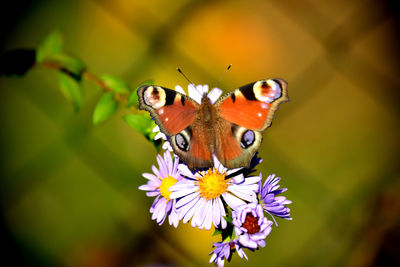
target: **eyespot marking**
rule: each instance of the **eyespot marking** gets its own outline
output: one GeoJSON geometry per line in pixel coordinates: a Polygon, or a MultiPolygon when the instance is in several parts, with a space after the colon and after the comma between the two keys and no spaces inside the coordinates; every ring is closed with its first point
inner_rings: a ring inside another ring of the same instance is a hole
{"type": "Polygon", "coordinates": [[[184,151],[188,151],[189,149],[189,140],[188,142],[187,137],[185,137],[183,133],[178,133],[175,137],[175,142],[178,148],[184,151]]]}
{"type": "Polygon", "coordinates": [[[166,102],[166,96],[165,91],[160,87],[150,86],[145,89],[143,93],[143,97],[145,104],[155,109],[157,109],[164,106],[166,102]]]}
{"type": "Polygon", "coordinates": [[[242,148],[247,148],[254,144],[256,138],[255,137],[255,133],[251,130],[246,130],[243,134],[241,138],[241,140],[240,144],[242,148]]]}
{"type": "Polygon", "coordinates": [[[275,81],[270,79],[271,80],[265,80],[259,81],[254,84],[253,89],[256,99],[265,103],[270,103],[282,96],[282,90],[280,84],[275,81]]]}

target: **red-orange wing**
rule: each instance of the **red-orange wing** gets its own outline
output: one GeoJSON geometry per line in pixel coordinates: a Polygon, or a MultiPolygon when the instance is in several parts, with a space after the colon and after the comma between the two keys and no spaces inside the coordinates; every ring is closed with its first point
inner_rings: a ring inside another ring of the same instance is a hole
{"type": "Polygon", "coordinates": [[[287,100],[287,83],[280,79],[272,79],[268,80],[262,80],[244,86],[228,94],[216,103],[216,107],[219,112],[219,115],[230,122],[248,129],[253,130],[261,131],[270,126],[274,113],[280,103],[287,100]]]}
{"type": "Polygon", "coordinates": [[[242,153],[242,149],[239,144],[239,143],[233,133],[231,123],[225,120],[221,120],[216,126],[216,143],[215,154],[221,163],[226,167],[230,167],[229,162],[234,160],[238,158],[242,153]]]}
{"type": "Polygon", "coordinates": [[[188,97],[173,90],[157,86],[144,86],[138,89],[139,108],[149,111],[151,115],[160,128],[162,132],[169,136],[172,136],[177,134],[189,126],[193,123],[198,113],[198,109],[199,105],[188,97]]]}

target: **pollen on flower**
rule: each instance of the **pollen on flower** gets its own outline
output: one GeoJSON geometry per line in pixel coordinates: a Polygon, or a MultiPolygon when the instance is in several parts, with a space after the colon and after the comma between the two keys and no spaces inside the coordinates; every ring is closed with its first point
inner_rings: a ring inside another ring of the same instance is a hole
{"type": "Polygon", "coordinates": [[[254,217],[251,213],[248,213],[246,216],[245,222],[242,224],[242,228],[243,227],[247,230],[248,234],[254,234],[260,231],[260,227],[258,223],[258,217],[254,217]]]}
{"type": "Polygon", "coordinates": [[[169,190],[170,187],[174,185],[177,181],[174,177],[168,176],[164,178],[161,178],[160,193],[165,199],[169,201],[170,200],[169,197],[172,192],[170,191],[169,190]]]}
{"type": "Polygon", "coordinates": [[[226,173],[226,171],[223,173],[218,172],[215,168],[211,169],[211,167],[198,181],[198,185],[200,193],[200,196],[208,200],[216,198],[226,192],[230,179],[225,179],[226,173]]]}

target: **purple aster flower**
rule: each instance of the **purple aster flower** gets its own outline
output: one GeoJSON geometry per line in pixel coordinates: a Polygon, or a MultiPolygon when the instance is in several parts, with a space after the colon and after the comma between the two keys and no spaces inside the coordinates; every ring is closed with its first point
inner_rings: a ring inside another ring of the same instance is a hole
{"type": "Polygon", "coordinates": [[[237,239],[234,239],[236,240],[225,242],[212,243],[215,248],[209,255],[213,254],[212,255],[211,258],[209,262],[210,263],[214,262],[218,267],[224,266],[224,261],[226,258],[229,262],[230,260],[233,252],[236,250],[238,254],[241,258],[245,257],[247,261],[247,259],[248,259],[241,246],[237,239]]]}
{"type": "Polygon", "coordinates": [[[245,247],[252,249],[256,249],[258,246],[263,247],[265,246],[265,241],[264,239],[268,236],[272,229],[271,226],[273,221],[269,221],[264,215],[263,207],[261,205],[254,203],[243,205],[238,208],[239,209],[233,211],[232,215],[235,234],[237,236],[239,243],[245,247]]]}
{"type": "MultiPolygon", "coordinates": [[[[283,196],[276,196],[288,189],[286,188],[279,189],[279,185],[280,177],[275,177],[275,174],[273,174],[268,176],[263,186],[262,185],[262,179],[260,179],[259,184],[259,189],[258,193],[260,197],[260,203],[263,207],[265,211],[271,215],[277,216],[289,220],[293,220],[290,216],[290,209],[285,206],[292,203],[292,201],[288,200],[283,196]]],[[[276,226],[277,224],[273,216],[271,217],[274,219],[276,226]]],[[[260,175],[261,178],[261,172],[260,175]]]]}
{"type": "Polygon", "coordinates": [[[186,165],[180,164],[178,168],[186,178],[180,181],[170,188],[172,192],[170,199],[177,199],[176,207],[179,212],[179,218],[185,223],[191,219],[191,225],[200,229],[206,228],[208,231],[212,225],[226,229],[227,223],[224,218],[226,211],[222,200],[233,210],[248,202],[257,202],[257,197],[255,193],[258,187],[259,176],[250,177],[244,178],[243,172],[238,171],[243,168],[229,170],[222,165],[214,155],[214,168],[203,171],[199,171],[193,174],[186,165]]]}
{"type": "Polygon", "coordinates": [[[141,174],[148,180],[147,184],[140,186],[139,189],[146,191],[146,195],[150,197],[156,197],[150,209],[150,213],[152,213],[152,219],[157,221],[160,226],[163,222],[168,214],[169,224],[174,226],[176,228],[179,221],[178,214],[176,210],[176,201],[170,199],[171,192],[169,188],[182,179],[178,169],[179,158],[175,157],[175,160],[173,160],[169,151],[166,151],[163,158],[159,154],[157,157],[157,161],[159,166],[158,170],[153,164],[152,169],[154,174],[146,173],[141,174]]]}

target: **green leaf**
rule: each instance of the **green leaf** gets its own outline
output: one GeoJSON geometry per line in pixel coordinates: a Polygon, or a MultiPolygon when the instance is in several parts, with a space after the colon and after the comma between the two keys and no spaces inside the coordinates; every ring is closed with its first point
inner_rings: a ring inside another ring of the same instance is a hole
{"type": "Polygon", "coordinates": [[[93,123],[96,125],[108,118],[112,115],[114,114],[118,107],[118,103],[114,98],[114,93],[112,92],[107,92],[102,95],[95,108],[93,115],[93,123]]]}
{"type": "Polygon", "coordinates": [[[229,209],[228,212],[228,213],[225,217],[225,218],[228,223],[232,223],[233,222],[232,213],[229,209]]]}
{"type": "Polygon", "coordinates": [[[123,118],[128,125],[132,128],[136,130],[147,137],[150,137],[151,132],[152,134],[152,129],[154,128],[155,124],[147,114],[128,114],[123,117],[123,118]]]}
{"type": "Polygon", "coordinates": [[[81,87],[79,83],[79,82],[72,78],[68,75],[62,72],[59,72],[60,88],[65,97],[69,100],[73,102],[74,107],[75,111],[79,111],[81,107],[83,100],[83,95],[81,87]]]}
{"type": "Polygon", "coordinates": [[[38,48],[37,47],[36,60],[38,62],[43,62],[46,58],[50,56],[61,52],[62,48],[62,42],[63,44],[62,36],[59,30],[55,30],[48,35],[47,35],[38,48]]]}
{"type": "Polygon", "coordinates": [[[112,90],[117,93],[122,93],[120,94],[128,93],[130,92],[129,87],[124,81],[118,78],[111,75],[103,74],[105,75],[101,75],[100,78],[105,84],[108,87],[112,90]]]}
{"type": "Polygon", "coordinates": [[[79,81],[81,77],[82,72],[86,67],[81,60],[78,59],[63,53],[58,53],[60,54],[55,54],[50,56],[46,59],[47,61],[60,64],[61,68],[62,71],[69,75],[73,78],[79,81]]]}
{"type": "Polygon", "coordinates": [[[136,107],[140,106],[139,105],[137,91],[141,86],[148,85],[154,85],[154,81],[152,80],[146,80],[138,85],[130,94],[128,98],[128,102],[126,106],[127,107],[129,107],[133,105],[136,107]]]}
{"type": "Polygon", "coordinates": [[[217,228],[215,228],[215,230],[213,234],[211,235],[214,236],[219,235],[223,232],[217,228]]]}
{"type": "Polygon", "coordinates": [[[132,128],[144,135],[155,147],[157,151],[159,151],[161,147],[161,141],[160,139],[156,140],[154,140],[154,138],[157,133],[158,132],[153,132],[153,128],[157,125],[155,123],[147,113],[143,114],[133,114],[125,115],[123,118],[128,125],[132,128]]]}

